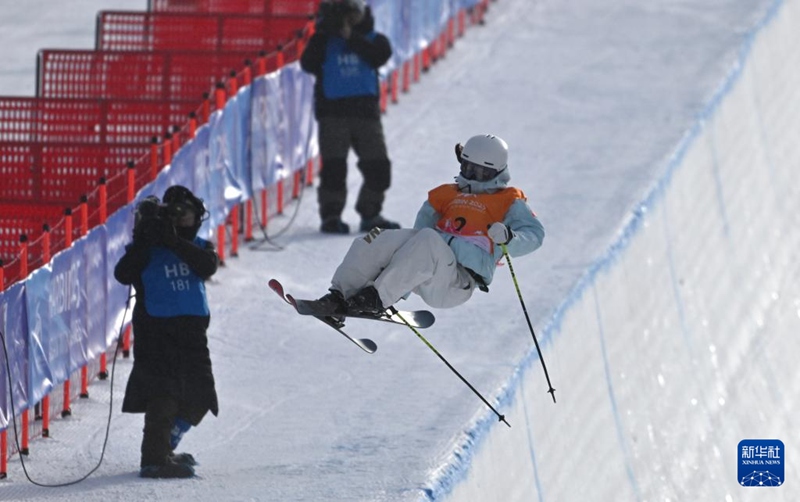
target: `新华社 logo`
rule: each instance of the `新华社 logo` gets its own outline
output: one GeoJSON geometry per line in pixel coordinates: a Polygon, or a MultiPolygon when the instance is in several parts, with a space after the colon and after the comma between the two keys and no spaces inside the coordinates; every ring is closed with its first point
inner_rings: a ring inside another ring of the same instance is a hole
{"type": "Polygon", "coordinates": [[[738,481],[741,486],[752,487],[778,487],[783,485],[785,468],[785,453],[784,444],[779,440],[765,440],[747,439],[740,442],[738,446],[738,481]]]}

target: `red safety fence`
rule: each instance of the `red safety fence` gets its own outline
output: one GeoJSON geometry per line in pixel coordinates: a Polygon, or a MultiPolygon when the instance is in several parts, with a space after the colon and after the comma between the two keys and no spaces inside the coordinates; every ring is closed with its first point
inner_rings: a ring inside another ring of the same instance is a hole
{"type": "MultiPolygon", "coordinates": [[[[140,159],[152,151],[153,140],[174,131],[187,122],[196,102],[155,102],[151,101],[88,99],[79,100],[14,97],[0,97],[0,164],[3,176],[0,194],[0,259],[8,260],[16,255],[21,234],[31,237],[41,234],[44,224],[53,227],[64,215],[64,210],[79,203],[81,197],[96,191],[100,178],[111,179],[127,169],[128,162],[140,159]]],[[[93,214],[92,227],[99,223],[99,216],[93,214]]],[[[121,207],[125,201],[120,200],[116,207],[121,207]]],[[[125,185],[116,189],[124,193],[125,185]]]]}
{"type": "MultiPolygon", "coordinates": [[[[21,205],[0,202],[0,259],[9,264],[19,256],[20,240],[21,235],[28,237],[39,236],[44,230],[44,225],[52,226],[59,222],[64,216],[65,208],[63,204],[46,204],[42,203],[21,205]]],[[[36,253],[34,249],[34,253],[29,253],[29,260],[36,260],[36,253]]],[[[37,265],[33,262],[34,269],[37,265]]]]}
{"type": "Polygon", "coordinates": [[[69,232],[72,242],[81,236],[81,205],[79,201],[70,208],[60,204],[20,205],[11,205],[0,203],[0,223],[3,229],[0,235],[0,257],[6,264],[5,281],[4,288],[13,282],[14,276],[13,269],[9,269],[20,262],[22,245],[25,245],[25,267],[30,271],[46,264],[51,255],[66,248],[68,230],[64,220],[67,215],[72,221],[69,232]]]}
{"type": "Polygon", "coordinates": [[[57,98],[84,98],[172,100],[194,100],[199,103],[203,98],[203,94],[212,91],[216,83],[224,79],[232,70],[239,71],[248,59],[253,60],[257,54],[241,52],[223,52],[203,53],[199,52],[137,51],[41,50],[38,55],[37,74],[37,96],[57,98]]]}
{"type": "MultiPolygon", "coordinates": [[[[275,70],[283,63],[297,58],[301,50],[300,40],[295,40],[279,51],[260,55],[252,65],[229,72],[226,79],[217,80],[214,93],[199,102],[189,101],[176,102],[139,100],[35,98],[0,98],[0,165],[5,183],[0,185],[0,208],[4,217],[0,222],[0,258],[6,262],[6,282],[16,280],[13,258],[19,254],[19,236],[28,235],[30,263],[35,263],[36,242],[44,236],[43,225],[52,227],[48,235],[55,253],[67,243],[66,230],[60,231],[59,212],[78,205],[82,197],[88,196],[88,230],[102,222],[99,206],[109,215],[128,203],[132,195],[152,179],[184,142],[193,136],[195,128],[207,120],[210,112],[225,104],[226,96],[235,94],[237,85],[249,83],[250,75],[259,75],[275,70]],[[97,201],[100,178],[105,179],[104,193],[105,205],[97,201]],[[51,208],[43,213],[27,207],[40,203],[51,208]],[[171,138],[163,133],[171,127],[171,138]],[[197,110],[192,110],[192,103],[197,103],[197,110]],[[164,137],[163,143],[152,140],[164,137]]],[[[80,232],[73,230],[70,241],[80,237],[80,232]]],[[[95,74],[99,81],[110,82],[112,78],[101,78],[95,74]]],[[[57,51],[41,51],[45,55],[57,51]]],[[[64,82],[75,82],[65,77],[64,82]]]]}
{"type": "Polygon", "coordinates": [[[110,144],[62,142],[0,142],[0,163],[3,167],[3,182],[0,186],[0,201],[7,202],[38,203],[77,203],[81,197],[96,188],[98,181],[102,176],[108,178],[124,170],[128,162],[140,158],[149,152],[149,146],[145,144],[110,144]]]}
{"type": "MultiPolygon", "coordinates": [[[[21,242],[25,239],[27,269],[32,270],[46,263],[50,255],[68,247],[68,243],[77,239],[87,231],[103,222],[105,218],[125,205],[135,192],[152,180],[152,168],[149,154],[117,164],[125,155],[121,154],[114,164],[100,169],[94,167],[73,169],[63,167],[58,170],[74,175],[62,177],[72,186],[60,186],[50,194],[55,200],[24,200],[0,198],[0,259],[5,265],[4,286],[8,286],[20,278],[18,272],[21,242]]],[[[86,145],[77,145],[77,147],[86,150],[86,145]]],[[[52,175],[45,180],[54,181],[52,175]]],[[[98,157],[103,153],[98,149],[98,157]]]]}
{"type": "Polygon", "coordinates": [[[190,113],[197,111],[199,100],[165,101],[126,99],[75,99],[53,98],[0,97],[0,142],[28,141],[33,142],[120,143],[148,144],[152,137],[159,137],[173,130],[174,126],[183,126],[188,120],[190,113]]]}
{"type": "MultiPolygon", "coordinates": [[[[39,53],[36,98],[0,97],[0,166],[3,182],[0,186],[0,258],[4,263],[3,286],[8,285],[20,277],[22,255],[27,271],[41,266],[45,257],[59,251],[130,201],[133,194],[154,178],[160,168],[169,163],[170,157],[221,102],[224,106],[224,96],[233,92],[244,73],[259,75],[276,69],[285,62],[297,59],[302,45],[297,37],[307,25],[307,16],[287,18],[285,26],[282,50],[276,51],[278,44],[262,36],[254,51],[111,51],[43,50],[39,53]]],[[[211,16],[226,22],[238,16],[211,16]]],[[[264,27],[264,16],[256,16],[258,27],[264,27]]]]}
{"type": "Polygon", "coordinates": [[[210,13],[239,13],[282,15],[301,14],[311,14],[316,13],[320,0],[148,0],[148,10],[154,12],[187,12],[210,13]]]}
{"type": "Polygon", "coordinates": [[[265,50],[273,50],[295,38],[309,22],[309,15],[299,15],[274,17],[269,14],[222,14],[124,11],[102,11],[97,16],[96,50],[129,50],[133,51],[174,50],[200,51],[205,52],[236,51],[248,52],[254,55],[265,50]]]}

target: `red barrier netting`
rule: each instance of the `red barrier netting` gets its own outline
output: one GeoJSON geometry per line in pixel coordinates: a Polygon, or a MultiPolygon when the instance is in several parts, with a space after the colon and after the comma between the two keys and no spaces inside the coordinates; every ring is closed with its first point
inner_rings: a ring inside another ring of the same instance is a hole
{"type": "Polygon", "coordinates": [[[309,22],[309,15],[298,15],[274,17],[268,14],[221,14],[125,11],[100,11],[97,17],[96,50],[182,50],[218,52],[223,51],[245,51],[254,55],[264,50],[271,51],[295,38],[298,31],[302,31],[309,22]]]}
{"type": "Polygon", "coordinates": [[[187,119],[192,111],[194,127],[215,108],[212,89],[220,82],[228,81],[227,92],[234,92],[236,77],[276,70],[283,62],[298,59],[301,43],[297,37],[303,30],[290,31],[288,41],[281,52],[261,50],[254,55],[248,52],[146,51],[96,51],[40,50],[37,72],[37,98],[0,98],[0,219],[0,258],[5,263],[3,283],[9,285],[22,278],[20,235],[27,235],[26,271],[44,264],[46,260],[129,202],[137,191],[153,179],[157,171],[167,163],[167,144],[175,151],[192,134],[187,119]],[[177,136],[161,145],[150,142],[155,137],[161,137],[167,129],[177,136]],[[254,64],[245,73],[246,61],[254,64]],[[67,207],[73,216],[64,216],[67,207]]]}
{"type": "Polygon", "coordinates": [[[0,200],[7,202],[40,203],[59,202],[73,204],[78,203],[82,195],[86,195],[96,188],[98,182],[101,177],[109,178],[126,168],[128,162],[140,158],[150,152],[150,146],[145,144],[118,144],[15,142],[0,142],[0,173],[4,182],[0,185],[0,200]]]}
{"type": "Polygon", "coordinates": [[[22,141],[39,142],[114,143],[132,143],[149,144],[152,137],[160,137],[173,130],[175,126],[183,126],[188,120],[190,111],[195,113],[199,100],[186,100],[180,101],[81,99],[12,97],[0,97],[0,142],[18,142],[22,141]]]}
{"type": "MultiPolygon", "coordinates": [[[[46,258],[66,248],[65,219],[64,221],[65,209],[58,205],[47,206],[39,205],[9,205],[0,203],[0,260],[4,262],[3,289],[22,278],[22,245],[21,238],[24,234],[26,241],[26,263],[25,268],[28,273],[46,264],[46,258]],[[46,236],[50,241],[45,247],[46,236]],[[45,254],[46,247],[49,255],[45,254]]],[[[73,228],[72,240],[77,239],[80,235],[80,228],[73,228]]],[[[76,213],[72,220],[78,220],[76,213]]]]}
{"type": "Polygon", "coordinates": [[[301,14],[309,15],[315,13],[320,2],[319,0],[148,0],[148,10],[154,12],[188,12],[211,13],[239,13],[280,15],[301,14]]]}
{"type": "MultiPolygon", "coordinates": [[[[63,218],[66,206],[62,204],[45,204],[41,203],[21,204],[16,204],[0,202],[0,257],[6,264],[19,257],[20,243],[20,237],[25,234],[29,240],[34,240],[39,238],[43,232],[44,225],[53,226],[63,218]]],[[[29,259],[35,259],[36,252],[31,253],[29,243],[29,259]]]]}
{"type": "Polygon", "coordinates": [[[37,76],[37,93],[38,97],[129,99],[133,96],[137,98],[163,101],[190,100],[200,103],[204,93],[212,91],[215,84],[229,74],[231,70],[239,71],[248,59],[252,60],[258,55],[242,52],[224,52],[202,53],[198,52],[57,50],[41,50],[38,55],[37,76]]]}
{"type": "Polygon", "coordinates": [[[20,255],[20,236],[27,236],[28,256],[28,271],[45,264],[44,237],[47,233],[49,257],[67,247],[67,242],[77,240],[83,233],[102,223],[105,219],[128,203],[130,197],[152,180],[151,162],[149,154],[128,162],[124,167],[115,166],[106,170],[111,176],[96,177],[92,169],[79,169],[80,174],[71,178],[78,190],[82,192],[80,196],[57,201],[35,200],[28,201],[0,198],[0,258],[5,264],[4,285],[8,286],[19,279],[19,263],[15,264],[20,255]],[[67,240],[67,227],[65,217],[71,211],[71,232],[67,240]],[[86,227],[83,226],[82,201],[86,197],[86,227]],[[101,195],[101,184],[105,190],[105,200],[101,195]],[[133,175],[132,185],[128,175],[130,171],[133,175]],[[46,224],[50,231],[45,231],[46,224]]]}

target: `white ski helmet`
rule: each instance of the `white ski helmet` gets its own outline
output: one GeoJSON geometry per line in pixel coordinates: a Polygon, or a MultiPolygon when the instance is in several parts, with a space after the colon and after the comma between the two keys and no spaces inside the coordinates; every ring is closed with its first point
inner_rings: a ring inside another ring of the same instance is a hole
{"type": "Polygon", "coordinates": [[[508,146],[506,142],[497,136],[489,134],[472,136],[466,143],[461,153],[462,159],[484,167],[495,169],[498,173],[507,167],[508,155],[508,146]]]}
{"type": "Polygon", "coordinates": [[[460,154],[461,170],[456,179],[459,188],[473,193],[483,193],[496,191],[507,187],[510,180],[510,174],[508,170],[508,146],[506,142],[497,136],[489,134],[472,136],[463,147],[460,154]]]}

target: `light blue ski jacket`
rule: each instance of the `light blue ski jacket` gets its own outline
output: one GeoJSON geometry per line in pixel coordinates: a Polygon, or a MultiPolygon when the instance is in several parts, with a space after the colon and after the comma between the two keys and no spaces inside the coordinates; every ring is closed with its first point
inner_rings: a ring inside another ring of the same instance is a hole
{"type": "MultiPolygon", "coordinates": [[[[437,223],[441,217],[426,199],[418,212],[414,226],[415,229],[434,228],[450,246],[459,264],[479,275],[487,286],[492,282],[497,263],[503,258],[501,246],[494,246],[494,253],[491,254],[471,242],[456,235],[446,233],[437,228],[437,223]]],[[[514,257],[530,253],[541,247],[545,234],[544,227],[524,200],[518,199],[511,204],[502,221],[512,231],[514,236],[506,246],[509,254],[514,257]]],[[[459,175],[456,180],[460,190],[472,193],[489,193],[507,188],[508,176],[500,176],[496,179],[481,183],[465,179],[459,175]]]]}

